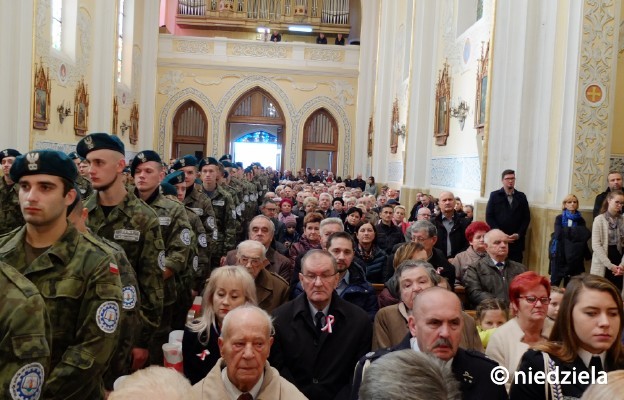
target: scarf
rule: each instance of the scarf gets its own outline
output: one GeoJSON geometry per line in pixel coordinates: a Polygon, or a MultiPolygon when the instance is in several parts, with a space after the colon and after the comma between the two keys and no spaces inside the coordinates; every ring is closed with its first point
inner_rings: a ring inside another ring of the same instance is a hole
{"type": "Polygon", "coordinates": [[[562,227],[566,227],[570,226],[575,227],[578,225],[578,221],[582,218],[580,212],[577,212],[573,213],[566,209],[564,209],[562,215],[562,227]],[[572,225],[567,225],[569,224],[568,220],[572,220],[572,225]]]}

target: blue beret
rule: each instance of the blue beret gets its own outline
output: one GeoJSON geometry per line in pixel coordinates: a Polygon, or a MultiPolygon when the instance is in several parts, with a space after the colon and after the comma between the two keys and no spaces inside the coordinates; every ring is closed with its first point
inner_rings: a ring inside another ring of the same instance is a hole
{"type": "Polygon", "coordinates": [[[230,161],[224,160],[220,162],[222,163],[222,165],[226,168],[236,168],[236,166],[232,163],[230,161]]]}
{"type": "Polygon", "coordinates": [[[249,166],[244,169],[244,173],[253,173],[253,167],[251,166],[249,166]]]}
{"type": "Polygon", "coordinates": [[[135,175],[135,171],[138,165],[151,161],[155,161],[162,165],[162,161],[158,153],[152,150],[144,150],[137,154],[133,159],[130,166],[130,172],[133,177],[135,175]]]}
{"type": "Polygon", "coordinates": [[[22,154],[18,151],[14,149],[5,149],[0,152],[0,161],[6,157],[17,157],[21,155],[22,154]]]}
{"type": "Polygon", "coordinates": [[[237,162],[234,164],[238,167],[237,168],[243,169],[243,163],[241,162],[237,162]]]}
{"type": "Polygon", "coordinates": [[[93,133],[88,135],[79,141],[76,147],[76,152],[82,157],[86,157],[87,154],[92,151],[104,149],[116,151],[125,156],[125,144],[116,136],[105,133],[93,133]]]}
{"type": "Polygon", "coordinates": [[[198,169],[199,167],[200,171],[203,167],[203,166],[210,165],[214,165],[218,166],[222,164],[213,157],[204,157],[199,163],[198,169]]]}
{"type": "Polygon", "coordinates": [[[182,183],[184,183],[185,179],[185,175],[183,171],[176,171],[166,176],[162,181],[162,183],[166,183],[172,185],[176,185],[182,183]]]}
{"type": "Polygon", "coordinates": [[[221,157],[219,160],[221,162],[225,160],[230,161],[232,161],[232,155],[230,154],[226,154],[222,156],[221,157]]]}
{"type": "Polygon", "coordinates": [[[9,173],[11,178],[14,182],[18,182],[21,177],[28,175],[37,175],[42,174],[58,176],[73,182],[77,179],[78,171],[73,161],[63,152],[52,150],[41,150],[37,151],[32,151],[23,155],[18,156],[12,166],[9,173]]]}
{"type": "Polygon", "coordinates": [[[160,183],[161,189],[161,191],[163,195],[170,195],[177,196],[177,191],[176,187],[171,184],[164,181],[160,183]]]}
{"type": "Polygon", "coordinates": [[[197,166],[197,159],[195,156],[191,155],[186,155],[181,158],[176,160],[172,166],[172,169],[177,170],[178,170],[184,167],[195,166],[197,166]]]}

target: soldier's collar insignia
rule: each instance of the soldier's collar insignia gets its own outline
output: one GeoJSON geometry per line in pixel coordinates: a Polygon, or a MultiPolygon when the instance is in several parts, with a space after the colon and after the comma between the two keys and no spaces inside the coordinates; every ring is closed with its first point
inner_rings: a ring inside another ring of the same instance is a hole
{"type": "Polygon", "coordinates": [[[28,169],[31,171],[35,171],[39,168],[37,163],[39,159],[39,154],[37,153],[29,153],[25,156],[29,164],[28,165],[28,169]]]}
{"type": "Polygon", "coordinates": [[[470,375],[468,371],[465,371],[462,376],[464,382],[472,384],[471,383],[473,382],[474,378],[474,377],[470,375]]]}

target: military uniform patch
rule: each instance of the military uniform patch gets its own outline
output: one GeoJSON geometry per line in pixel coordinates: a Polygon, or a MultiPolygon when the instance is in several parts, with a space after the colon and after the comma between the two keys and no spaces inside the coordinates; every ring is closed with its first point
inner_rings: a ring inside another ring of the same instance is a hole
{"type": "Polygon", "coordinates": [[[134,286],[127,286],[122,289],[123,299],[122,308],[128,310],[134,309],[135,306],[137,301],[137,294],[136,290],[134,286]]]}
{"type": "Polygon", "coordinates": [[[213,231],[213,235],[212,236],[214,241],[218,240],[218,232],[216,229],[213,231]]]}
{"type": "Polygon", "coordinates": [[[249,199],[249,195],[244,195],[243,200],[244,202],[248,202],[250,201],[249,199]]]}
{"type": "Polygon", "coordinates": [[[191,239],[190,230],[186,228],[182,230],[182,231],[180,234],[180,238],[183,243],[188,246],[191,242],[191,239]]]}
{"type": "Polygon", "coordinates": [[[211,229],[215,229],[215,218],[211,216],[209,216],[206,220],[206,222],[207,226],[211,228],[211,229]]]}
{"type": "Polygon", "coordinates": [[[217,206],[221,207],[225,205],[225,201],[223,200],[215,200],[217,201],[213,201],[212,204],[213,206],[217,206]]]}
{"type": "Polygon", "coordinates": [[[203,216],[203,209],[199,208],[191,208],[192,211],[199,216],[203,216]]]}
{"type": "Polygon", "coordinates": [[[198,256],[194,256],[193,259],[192,263],[192,267],[194,271],[198,271],[199,267],[198,260],[198,256]]]}
{"type": "Polygon", "coordinates": [[[116,330],[119,318],[119,308],[117,303],[113,301],[106,301],[99,306],[96,312],[96,321],[98,326],[103,332],[108,333],[112,333],[116,330]]]}
{"type": "Polygon", "coordinates": [[[114,240],[120,240],[138,242],[140,238],[140,231],[136,230],[118,229],[114,231],[114,240]]]}
{"type": "Polygon", "coordinates": [[[235,210],[233,210],[231,211],[232,217],[232,219],[236,219],[236,217],[237,215],[235,210]]]}
{"type": "Polygon", "coordinates": [[[198,238],[198,241],[201,247],[207,247],[207,238],[205,233],[201,233],[198,238]]]}
{"type": "Polygon", "coordinates": [[[36,400],[40,397],[44,380],[44,367],[39,363],[30,363],[20,368],[14,375],[11,380],[9,388],[12,400],[36,400]]]}
{"type": "Polygon", "coordinates": [[[109,271],[114,274],[119,274],[119,269],[117,265],[113,263],[109,263],[109,271]]]}
{"type": "Polygon", "coordinates": [[[165,252],[161,250],[158,256],[158,265],[161,270],[165,270],[165,252]]]}
{"type": "Polygon", "coordinates": [[[159,217],[159,222],[161,226],[169,226],[171,223],[171,217],[159,217]]]}

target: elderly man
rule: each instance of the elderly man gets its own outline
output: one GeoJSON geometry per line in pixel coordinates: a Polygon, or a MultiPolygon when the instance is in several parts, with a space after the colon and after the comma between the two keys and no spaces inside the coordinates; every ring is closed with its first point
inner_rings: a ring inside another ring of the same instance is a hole
{"type": "MultiPolygon", "coordinates": [[[[290,259],[275,250],[272,246],[275,231],[275,227],[272,221],[267,217],[263,215],[258,215],[251,220],[248,231],[248,239],[260,242],[266,248],[266,258],[268,262],[266,269],[271,272],[277,274],[289,282],[293,273],[293,265],[290,259]]],[[[230,250],[220,265],[235,265],[237,250],[230,250]]]]}
{"type": "Polygon", "coordinates": [[[593,217],[595,218],[600,212],[602,206],[606,198],[607,194],[611,191],[622,190],[622,174],[617,171],[609,171],[607,178],[608,186],[606,190],[596,196],[593,211],[593,217]]]}
{"type": "Polygon", "coordinates": [[[508,399],[504,386],[496,385],[490,377],[492,371],[498,364],[479,352],[459,348],[464,321],[461,310],[461,304],[458,297],[453,293],[441,287],[432,287],[422,291],[415,299],[411,314],[408,319],[409,333],[400,344],[394,347],[367,354],[357,365],[351,399],[357,399],[359,386],[366,366],[388,353],[399,350],[410,349],[416,351],[428,353],[446,363],[450,362],[453,374],[460,383],[460,388],[463,400],[500,399],[508,399]]]}
{"type": "Polygon", "coordinates": [[[221,357],[205,378],[193,386],[192,393],[194,400],[212,399],[237,400],[269,399],[274,400],[305,400],[306,398],[298,389],[280,375],[276,369],[272,367],[267,360],[274,340],[271,336],[273,327],[270,316],[264,311],[258,307],[245,305],[236,308],[228,313],[224,319],[220,336],[218,341],[221,357]]]}
{"type": "Polygon", "coordinates": [[[319,203],[317,212],[320,212],[323,216],[325,218],[330,216],[331,209],[333,197],[328,193],[321,193],[319,196],[319,203]]]}
{"type": "Polygon", "coordinates": [[[273,314],[275,319],[275,337],[270,362],[279,370],[281,374],[292,382],[311,400],[320,400],[345,398],[351,390],[353,367],[360,358],[369,351],[372,337],[372,328],[367,314],[360,308],[340,298],[334,289],[339,283],[337,260],[329,252],[322,250],[313,250],[308,252],[303,259],[300,277],[305,293],[275,310],[273,314]]]}
{"type": "Polygon", "coordinates": [[[525,194],[515,189],[516,176],[514,170],[506,170],[501,173],[503,187],[496,191],[491,192],[486,208],[486,221],[492,229],[499,229],[508,235],[507,240],[509,244],[509,258],[514,261],[518,262],[522,262],[526,233],[530,223],[530,211],[528,202],[525,194]]]}
{"type": "Polygon", "coordinates": [[[258,304],[259,307],[270,313],[276,308],[284,303],[288,300],[288,282],[278,275],[265,269],[269,263],[266,257],[266,249],[260,242],[253,240],[247,240],[240,243],[237,247],[236,252],[237,261],[236,265],[244,266],[253,277],[255,282],[258,304]]]}
{"type": "Polygon", "coordinates": [[[509,305],[509,283],[518,275],[528,270],[525,266],[508,258],[508,235],[499,229],[493,229],[486,233],[484,238],[488,255],[472,266],[467,268],[464,278],[466,289],[467,298],[474,307],[478,306],[482,301],[488,298],[498,298],[509,305]]]}
{"type": "Polygon", "coordinates": [[[432,222],[436,225],[438,236],[435,247],[441,250],[447,258],[452,258],[458,253],[467,249],[469,244],[465,236],[465,231],[468,225],[468,221],[461,215],[455,211],[455,198],[453,193],[447,191],[440,194],[439,199],[440,215],[436,216],[432,222]]]}

